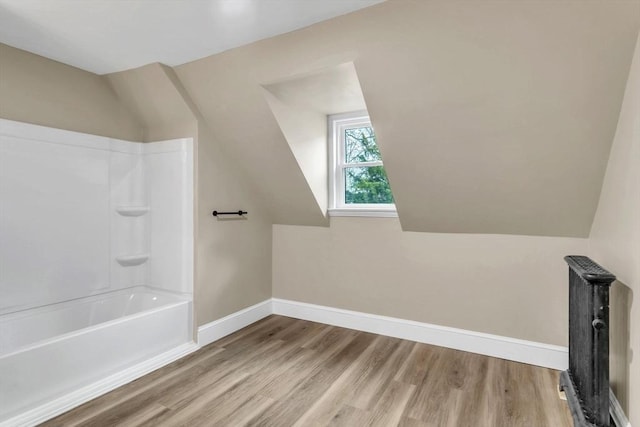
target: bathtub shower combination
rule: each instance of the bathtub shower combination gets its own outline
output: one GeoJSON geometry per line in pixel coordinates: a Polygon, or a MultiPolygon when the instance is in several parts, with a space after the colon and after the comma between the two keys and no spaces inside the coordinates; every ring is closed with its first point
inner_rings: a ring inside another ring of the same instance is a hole
{"type": "Polygon", "coordinates": [[[193,154],[191,138],[142,144],[60,130],[0,119],[0,426],[33,425],[150,371],[195,349],[193,341],[193,154]]]}

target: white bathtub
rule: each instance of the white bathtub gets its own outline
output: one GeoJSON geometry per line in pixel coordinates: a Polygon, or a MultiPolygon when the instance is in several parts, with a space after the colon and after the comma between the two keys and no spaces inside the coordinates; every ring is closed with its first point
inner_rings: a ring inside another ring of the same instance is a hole
{"type": "Polygon", "coordinates": [[[85,395],[85,400],[109,389],[105,381],[115,384],[114,375],[137,367],[174,349],[183,347],[192,341],[192,305],[189,297],[142,287],[138,287],[0,316],[0,425],[25,425],[34,424],[67,409],[85,395]],[[65,399],[65,395],[73,397],[65,399]]]}

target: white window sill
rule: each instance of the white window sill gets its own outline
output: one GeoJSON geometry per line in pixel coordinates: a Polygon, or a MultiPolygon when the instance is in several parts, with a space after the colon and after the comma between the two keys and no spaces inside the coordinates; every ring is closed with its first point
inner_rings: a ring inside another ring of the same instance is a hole
{"type": "Polygon", "coordinates": [[[398,217],[397,211],[394,209],[386,209],[364,208],[335,208],[327,210],[330,217],[387,217],[394,218],[398,217]]]}

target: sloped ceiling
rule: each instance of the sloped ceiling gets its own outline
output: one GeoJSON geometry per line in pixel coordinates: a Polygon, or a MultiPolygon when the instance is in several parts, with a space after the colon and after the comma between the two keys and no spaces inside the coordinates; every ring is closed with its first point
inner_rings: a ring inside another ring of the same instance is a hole
{"type": "Polygon", "coordinates": [[[111,74],[106,76],[111,86],[122,101],[144,126],[144,132],[143,139],[147,141],[162,139],[184,137],[197,135],[197,119],[193,110],[172,82],[170,77],[174,72],[168,67],[158,63],[154,63],[135,69],[111,74]],[[175,134],[173,129],[178,129],[182,132],[188,129],[191,134],[175,134]]]}
{"type": "MultiPolygon", "coordinates": [[[[399,18],[404,27],[402,35],[386,53],[384,62],[365,55],[355,64],[382,147],[404,229],[415,231],[499,233],[585,237],[589,234],[615,129],[636,36],[640,14],[639,3],[605,2],[494,2],[472,7],[468,3],[430,4],[421,12],[399,18]],[[392,85],[379,85],[380,75],[393,75],[392,85]]],[[[411,9],[403,4],[396,4],[399,16],[411,9]]]]}
{"type": "Polygon", "coordinates": [[[271,199],[276,223],[322,225],[327,222],[264,95],[264,86],[353,61],[385,162],[403,229],[413,231],[484,233],[586,237],[592,223],[640,21],[640,2],[454,2],[444,1],[412,2],[390,1],[300,30],[176,67],[175,72],[210,125],[265,193],[271,199]]]}

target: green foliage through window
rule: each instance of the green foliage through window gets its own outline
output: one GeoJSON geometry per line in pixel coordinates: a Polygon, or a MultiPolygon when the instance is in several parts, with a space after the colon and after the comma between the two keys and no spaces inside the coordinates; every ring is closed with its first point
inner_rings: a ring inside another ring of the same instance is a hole
{"type": "Polygon", "coordinates": [[[360,163],[381,162],[381,155],[377,145],[375,135],[371,127],[345,129],[345,162],[354,166],[344,168],[345,196],[345,204],[392,204],[394,201],[386,172],[382,165],[357,165],[360,163]]]}
{"type": "Polygon", "coordinates": [[[359,128],[345,129],[345,163],[355,163],[377,161],[381,161],[382,159],[376,143],[375,135],[371,127],[363,127],[359,128]]]}
{"type": "Polygon", "coordinates": [[[345,204],[390,204],[394,202],[386,173],[382,166],[372,166],[368,167],[345,168],[345,204]]]}

